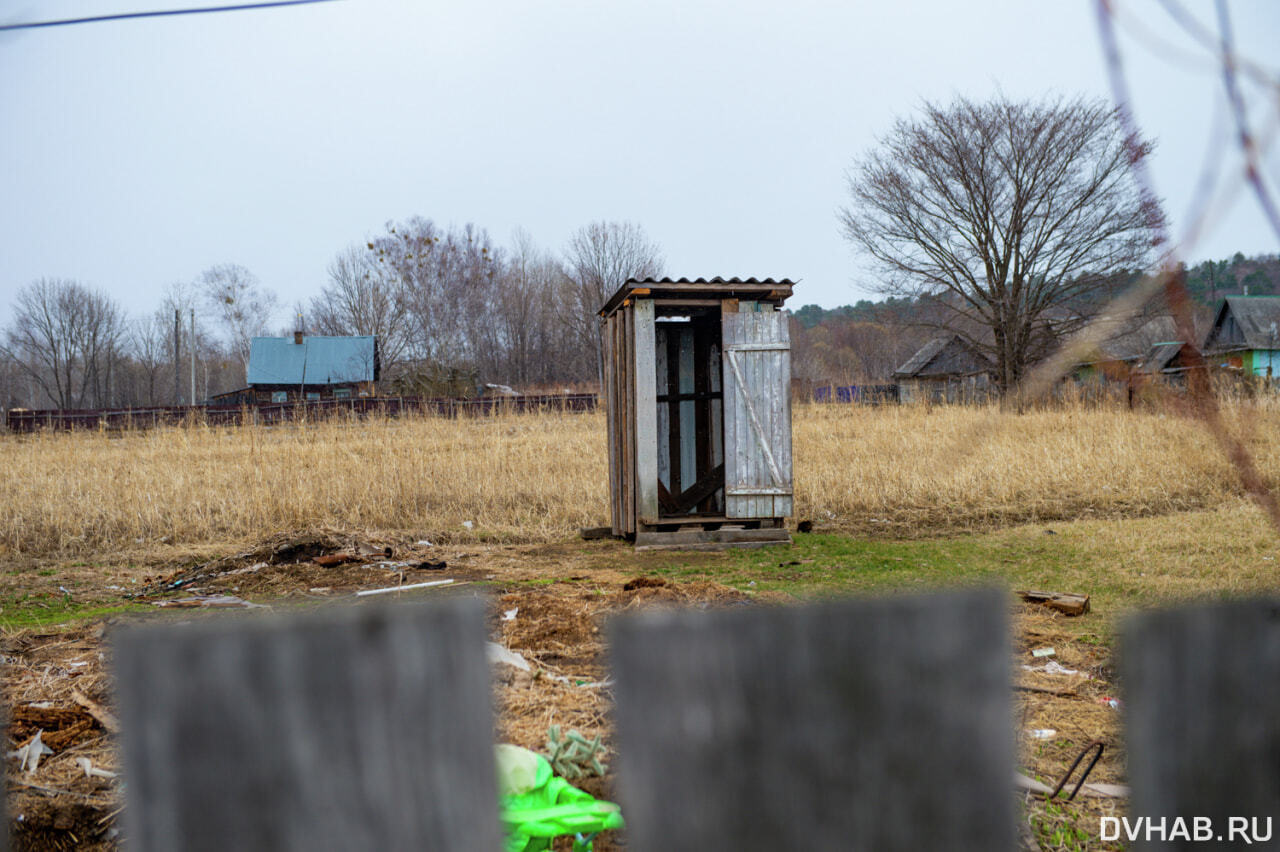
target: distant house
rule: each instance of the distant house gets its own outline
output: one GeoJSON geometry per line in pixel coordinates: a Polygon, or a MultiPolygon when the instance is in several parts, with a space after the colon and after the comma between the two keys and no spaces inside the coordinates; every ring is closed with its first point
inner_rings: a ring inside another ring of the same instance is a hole
{"type": "Polygon", "coordinates": [[[1152,346],[1141,363],[1134,371],[1135,378],[1146,382],[1157,378],[1171,386],[1186,388],[1187,384],[1190,371],[1198,369],[1203,371],[1204,363],[1200,351],[1192,344],[1179,341],[1159,342],[1152,346]]]}
{"type": "Polygon", "coordinates": [[[1144,320],[1126,323],[1107,339],[1098,343],[1090,354],[1074,367],[1070,376],[1078,383],[1127,383],[1134,372],[1143,370],[1154,353],[1154,349],[1176,339],[1178,335],[1176,324],[1170,316],[1160,316],[1144,320]]]}
{"type": "Polygon", "coordinates": [[[900,402],[982,402],[995,395],[994,365],[957,333],[936,338],[927,343],[894,372],[893,376],[899,387],[900,402]]]}
{"type": "Polygon", "coordinates": [[[1219,307],[1202,348],[1210,365],[1238,370],[1244,375],[1273,378],[1280,377],[1280,296],[1227,296],[1219,307]]]}
{"type": "Polygon", "coordinates": [[[301,400],[342,399],[375,395],[375,383],[381,374],[376,336],[311,336],[296,332],[292,338],[259,337],[252,339],[246,389],[225,396],[238,396],[235,401],[265,403],[301,400]]]}

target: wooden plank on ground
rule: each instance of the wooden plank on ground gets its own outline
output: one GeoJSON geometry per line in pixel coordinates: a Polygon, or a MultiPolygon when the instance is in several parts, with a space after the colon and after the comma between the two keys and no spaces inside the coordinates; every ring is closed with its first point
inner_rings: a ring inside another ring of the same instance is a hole
{"type": "Polygon", "coordinates": [[[126,837],[132,850],[253,850],[462,849],[489,852],[500,847],[482,604],[472,598],[419,604],[334,610],[281,620],[220,618],[199,623],[132,629],[117,635],[114,650],[127,781],[126,837]]]}
{"type": "Polygon", "coordinates": [[[1009,685],[1009,658],[1005,594],[994,590],[780,608],[721,611],[650,612],[618,619],[611,627],[619,744],[620,800],[626,804],[630,847],[639,852],[730,849],[740,852],[806,849],[894,852],[935,849],[981,852],[1014,848],[1014,812],[1008,784],[1014,768],[1009,685]]]}
{"type": "Polygon", "coordinates": [[[1280,602],[1279,598],[1197,606],[1147,613],[1133,619],[1121,635],[1120,672],[1126,703],[1126,731],[1133,817],[1164,818],[1167,832],[1181,816],[1190,832],[1193,817],[1207,818],[1215,836],[1213,843],[1190,837],[1134,845],[1135,849],[1249,849],[1243,838],[1253,839],[1254,819],[1261,831],[1271,817],[1271,843],[1253,843],[1252,848],[1280,848],[1280,602]],[[1250,833],[1218,844],[1216,834],[1228,840],[1233,818],[1250,833]]]}
{"type": "Polygon", "coordinates": [[[1084,594],[1051,592],[1032,590],[1023,590],[1014,592],[1027,602],[1040,604],[1072,616],[1078,616],[1090,612],[1090,597],[1084,594]]]}

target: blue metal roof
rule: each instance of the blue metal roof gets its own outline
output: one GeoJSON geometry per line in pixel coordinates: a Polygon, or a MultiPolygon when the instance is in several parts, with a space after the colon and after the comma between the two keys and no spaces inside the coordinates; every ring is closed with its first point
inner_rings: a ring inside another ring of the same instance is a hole
{"type": "Polygon", "coordinates": [[[274,384],[315,385],[372,381],[376,379],[376,336],[337,337],[321,336],[304,336],[301,344],[294,343],[294,338],[257,337],[252,340],[247,378],[248,385],[270,385],[274,384]]]}

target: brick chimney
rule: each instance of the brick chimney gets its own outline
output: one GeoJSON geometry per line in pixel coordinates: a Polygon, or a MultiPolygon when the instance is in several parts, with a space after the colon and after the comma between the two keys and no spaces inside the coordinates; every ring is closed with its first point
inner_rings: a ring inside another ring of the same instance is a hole
{"type": "Polygon", "coordinates": [[[303,331],[299,330],[294,331],[294,343],[300,346],[303,342],[303,331]]]}

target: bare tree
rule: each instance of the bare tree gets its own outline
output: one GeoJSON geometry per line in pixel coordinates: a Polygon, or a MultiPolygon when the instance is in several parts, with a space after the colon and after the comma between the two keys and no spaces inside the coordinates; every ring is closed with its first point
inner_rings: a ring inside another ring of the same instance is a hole
{"type": "Polygon", "coordinates": [[[333,335],[377,335],[382,369],[392,369],[405,357],[409,343],[410,318],[405,293],[398,276],[385,274],[375,256],[363,247],[352,246],[339,253],[328,266],[328,280],[318,296],[311,300],[308,316],[316,332],[333,335]]]}
{"type": "Polygon", "coordinates": [[[121,344],[125,331],[124,316],[118,305],[107,296],[72,280],[44,278],[36,281],[19,291],[15,303],[15,316],[6,334],[6,350],[12,359],[57,408],[109,405],[112,400],[112,379],[121,355],[121,344]]]}
{"type": "Polygon", "coordinates": [[[478,335],[486,330],[483,326],[502,268],[501,253],[493,245],[486,231],[469,224],[460,228],[440,229],[431,220],[415,217],[401,223],[387,223],[387,233],[366,244],[380,271],[398,291],[408,316],[410,337],[406,353],[417,361],[448,369],[472,367],[477,359],[478,335]]]}
{"type": "Polygon", "coordinates": [[[1028,367],[1088,319],[1100,296],[1117,285],[1128,271],[1143,268],[1150,262],[1155,233],[1164,219],[1158,205],[1144,202],[1133,178],[1134,163],[1151,154],[1151,143],[1125,138],[1113,110],[1104,102],[1079,99],[1020,103],[1002,97],[980,104],[962,98],[946,106],[925,103],[922,116],[901,120],[848,174],[849,205],[839,214],[844,236],[880,268],[882,293],[932,297],[945,309],[946,323],[997,364],[998,384],[1005,390],[1017,383],[1028,367]]]}
{"type": "Polygon", "coordinates": [[[277,306],[277,299],[274,293],[264,288],[249,270],[237,264],[221,264],[209,268],[199,276],[198,285],[209,313],[221,327],[233,352],[247,371],[251,341],[254,336],[261,335],[267,327],[277,306]]]}
{"type": "Polygon", "coordinates": [[[599,221],[582,227],[571,238],[565,250],[566,270],[570,284],[565,316],[571,331],[582,348],[595,351],[597,379],[603,376],[601,333],[597,315],[605,300],[630,278],[658,277],[663,274],[665,261],[658,245],[650,241],[640,226],[632,223],[599,221]]]}

